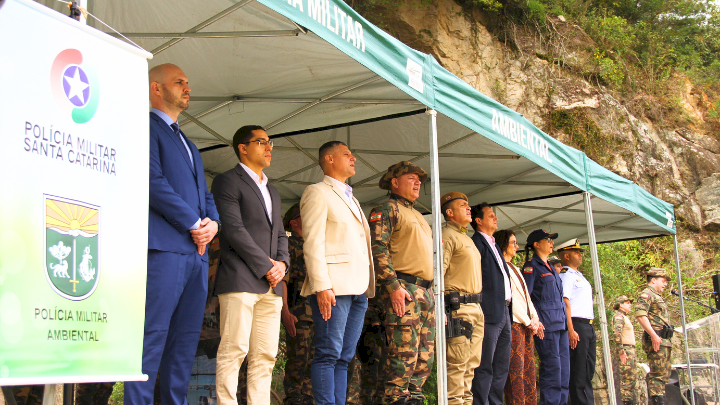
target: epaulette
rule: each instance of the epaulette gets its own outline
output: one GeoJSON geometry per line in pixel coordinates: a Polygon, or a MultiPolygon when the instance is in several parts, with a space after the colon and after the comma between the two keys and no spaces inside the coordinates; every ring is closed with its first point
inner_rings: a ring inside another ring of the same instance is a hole
{"type": "Polygon", "coordinates": [[[563,274],[567,272],[569,270],[565,267],[563,267],[560,271],[561,274],[563,274]]]}

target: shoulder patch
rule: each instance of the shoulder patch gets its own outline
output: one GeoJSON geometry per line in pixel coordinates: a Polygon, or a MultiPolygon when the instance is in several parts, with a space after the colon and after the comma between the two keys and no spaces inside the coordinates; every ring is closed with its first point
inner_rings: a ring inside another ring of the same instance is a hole
{"type": "Polygon", "coordinates": [[[615,318],[615,320],[619,321],[623,320],[623,317],[621,315],[617,315],[615,318]]]}
{"type": "Polygon", "coordinates": [[[644,292],[640,294],[640,298],[647,299],[649,298],[649,294],[644,292]]]}
{"type": "Polygon", "coordinates": [[[379,213],[372,214],[370,217],[369,222],[371,222],[380,221],[382,218],[382,213],[378,212],[379,213]]]}
{"type": "Polygon", "coordinates": [[[533,267],[529,266],[530,267],[524,267],[523,270],[524,273],[532,273],[533,271],[533,267]]]}

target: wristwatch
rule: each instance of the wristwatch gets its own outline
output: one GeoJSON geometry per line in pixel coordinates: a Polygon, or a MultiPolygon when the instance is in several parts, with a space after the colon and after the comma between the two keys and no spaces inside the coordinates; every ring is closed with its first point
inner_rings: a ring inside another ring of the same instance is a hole
{"type": "Polygon", "coordinates": [[[218,235],[219,235],[222,228],[222,224],[220,220],[219,219],[217,220],[212,220],[217,223],[218,229],[217,233],[215,234],[218,235]]]}

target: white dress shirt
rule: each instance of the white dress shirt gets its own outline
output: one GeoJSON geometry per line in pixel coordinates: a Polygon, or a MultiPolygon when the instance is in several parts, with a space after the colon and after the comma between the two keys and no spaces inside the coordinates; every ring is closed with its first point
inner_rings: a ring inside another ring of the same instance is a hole
{"type": "Polygon", "coordinates": [[[267,176],[262,172],[262,181],[256,173],[247,166],[241,162],[239,163],[252,179],[253,179],[260,190],[264,200],[267,213],[268,217],[272,224],[272,200],[267,186],[268,182],[267,176]]]}
{"type": "Polygon", "coordinates": [[[349,185],[334,178],[330,176],[325,175],[325,177],[329,179],[342,191],[342,195],[348,203],[354,215],[362,222],[362,213],[360,209],[357,205],[352,197],[352,189],[349,185]]]}
{"type": "Polygon", "coordinates": [[[502,257],[499,253],[496,248],[496,243],[494,237],[488,235],[481,231],[479,231],[489,244],[494,254],[495,259],[503,276],[504,283],[505,297],[505,301],[510,301],[512,297],[510,282],[507,274],[504,269],[505,262],[502,257]]]}
{"type": "Polygon", "coordinates": [[[573,318],[577,317],[591,320],[594,319],[594,313],[592,287],[588,280],[578,271],[568,266],[565,266],[566,271],[559,274],[562,281],[563,289],[563,297],[567,298],[570,302],[571,314],[573,318]]]}

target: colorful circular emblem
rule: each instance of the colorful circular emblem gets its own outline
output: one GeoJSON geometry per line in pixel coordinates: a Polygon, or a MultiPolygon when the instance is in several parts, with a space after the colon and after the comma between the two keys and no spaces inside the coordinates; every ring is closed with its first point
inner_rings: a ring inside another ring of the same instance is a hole
{"type": "Polygon", "coordinates": [[[59,106],[70,113],[74,122],[81,124],[88,122],[94,115],[97,109],[99,100],[99,84],[94,69],[87,63],[83,64],[83,57],[80,51],[73,49],[66,49],[57,55],[52,65],[50,78],[53,95],[59,106]]]}

